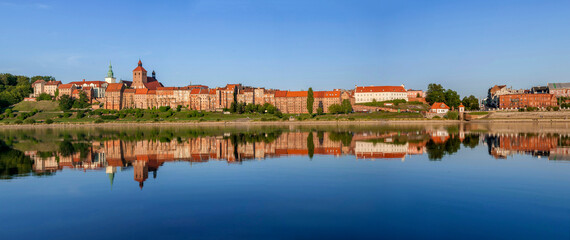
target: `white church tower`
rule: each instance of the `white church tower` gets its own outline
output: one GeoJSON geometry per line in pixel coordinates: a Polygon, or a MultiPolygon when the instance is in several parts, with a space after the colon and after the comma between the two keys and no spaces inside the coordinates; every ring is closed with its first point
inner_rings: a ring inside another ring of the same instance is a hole
{"type": "Polygon", "coordinates": [[[105,79],[106,82],[110,84],[111,83],[116,83],[116,78],[114,78],[114,74],[112,70],[111,62],[110,61],[109,69],[107,75],[107,77],[105,79]]]}

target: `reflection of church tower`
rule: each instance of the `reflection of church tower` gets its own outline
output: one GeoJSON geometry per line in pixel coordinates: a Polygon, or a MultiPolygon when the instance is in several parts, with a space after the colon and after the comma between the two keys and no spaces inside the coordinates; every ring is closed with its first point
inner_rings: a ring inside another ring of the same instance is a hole
{"type": "Polygon", "coordinates": [[[139,186],[141,189],[142,190],[144,183],[144,182],[148,177],[148,168],[147,161],[141,160],[136,160],[133,165],[134,171],[134,180],[139,182],[139,186]]]}
{"type": "Polygon", "coordinates": [[[133,77],[132,88],[136,89],[141,88],[146,88],[145,84],[147,83],[147,71],[143,68],[141,59],[140,61],[139,59],[138,65],[133,71],[133,77]]]}
{"type": "Polygon", "coordinates": [[[107,72],[107,77],[105,79],[106,82],[109,83],[116,83],[116,78],[114,78],[114,75],[111,64],[110,62],[108,73],[107,72]]]}

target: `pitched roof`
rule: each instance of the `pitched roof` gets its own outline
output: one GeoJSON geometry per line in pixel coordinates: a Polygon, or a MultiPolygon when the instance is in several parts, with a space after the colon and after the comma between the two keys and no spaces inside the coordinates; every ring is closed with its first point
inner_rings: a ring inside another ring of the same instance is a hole
{"type": "Polygon", "coordinates": [[[148,93],[148,89],[144,88],[139,88],[141,89],[136,89],[135,94],[146,94],[148,93]]]}
{"type": "Polygon", "coordinates": [[[58,89],[69,89],[73,87],[73,84],[62,84],[58,86],[58,89]]]}
{"type": "Polygon", "coordinates": [[[46,82],[42,79],[38,80],[37,80],[31,85],[39,84],[40,83],[44,83],[46,82]]]}
{"type": "Polygon", "coordinates": [[[111,83],[111,85],[110,83],[106,89],[106,92],[120,92],[123,88],[124,85],[120,83],[111,83]]]}
{"type": "Polygon", "coordinates": [[[308,95],[308,91],[288,91],[286,97],[307,97],[308,95]]]}
{"type": "Polygon", "coordinates": [[[124,93],[133,93],[133,94],[137,91],[134,89],[126,89],[125,88],[124,93]]]}
{"type": "Polygon", "coordinates": [[[430,109],[450,109],[445,103],[441,102],[435,102],[431,107],[430,109]]]}
{"type": "Polygon", "coordinates": [[[367,92],[406,92],[405,88],[402,86],[371,86],[367,87],[361,86],[363,87],[356,87],[355,91],[358,93],[367,92]]]}
{"type": "Polygon", "coordinates": [[[156,95],[156,90],[149,90],[147,93],[147,94],[152,95],[156,95]]]}
{"type": "Polygon", "coordinates": [[[163,86],[160,82],[156,81],[151,81],[153,82],[148,82],[144,84],[147,89],[151,90],[155,90],[159,87],[163,87],[163,86]]]}
{"type": "Polygon", "coordinates": [[[340,97],[341,93],[340,91],[315,91],[313,94],[314,98],[336,98],[340,97]]]}
{"type": "Polygon", "coordinates": [[[287,91],[283,91],[277,90],[275,92],[275,97],[287,97],[287,91]]]}
{"type": "Polygon", "coordinates": [[[59,81],[50,81],[46,82],[46,85],[59,85],[63,82],[59,81]]]}

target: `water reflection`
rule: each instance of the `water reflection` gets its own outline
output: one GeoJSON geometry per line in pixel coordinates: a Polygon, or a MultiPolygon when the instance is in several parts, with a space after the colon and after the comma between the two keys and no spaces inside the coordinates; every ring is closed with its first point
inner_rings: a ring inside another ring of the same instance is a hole
{"type": "Polygon", "coordinates": [[[474,148],[480,145],[487,145],[488,153],[497,159],[503,159],[514,154],[528,154],[538,157],[546,157],[550,160],[570,160],[570,139],[568,134],[555,132],[555,127],[550,131],[537,127],[535,133],[516,132],[511,129],[496,130],[486,125],[457,125],[388,126],[362,127],[349,126],[339,127],[264,127],[247,129],[233,128],[169,128],[151,127],[122,129],[110,128],[76,129],[4,129],[0,141],[0,177],[4,179],[34,175],[51,175],[64,169],[87,170],[105,170],[112,185],[116,172],[132,168],[135,182],[142,188],[150,173],[155,178],[160,167],[167,162],[182,161],[193,164],[211,161],[223,161],[232,164],[250,160],[258,160],[291,156],[306,156],[310,159],[317,155],[352,156],[359,160],[368,160],[391,159],[404,161],[411,156],[427,154],[427,158],[432,161],[442,160],[446,155],[454,154],[462,148],[474,148]]]}

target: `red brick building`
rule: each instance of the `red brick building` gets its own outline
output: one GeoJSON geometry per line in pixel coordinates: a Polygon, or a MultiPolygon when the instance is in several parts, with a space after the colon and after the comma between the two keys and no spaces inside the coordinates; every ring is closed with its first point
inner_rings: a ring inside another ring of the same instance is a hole
{"type": "Polygon", "coordinates": [[[506,95],[499,95],[499,108],[506,109],[518,108],[531,107],[537,107],[541,108],[551,106],[557,106],[557,101],[556,97],[552,94],[510,94],[506,95]]]}

